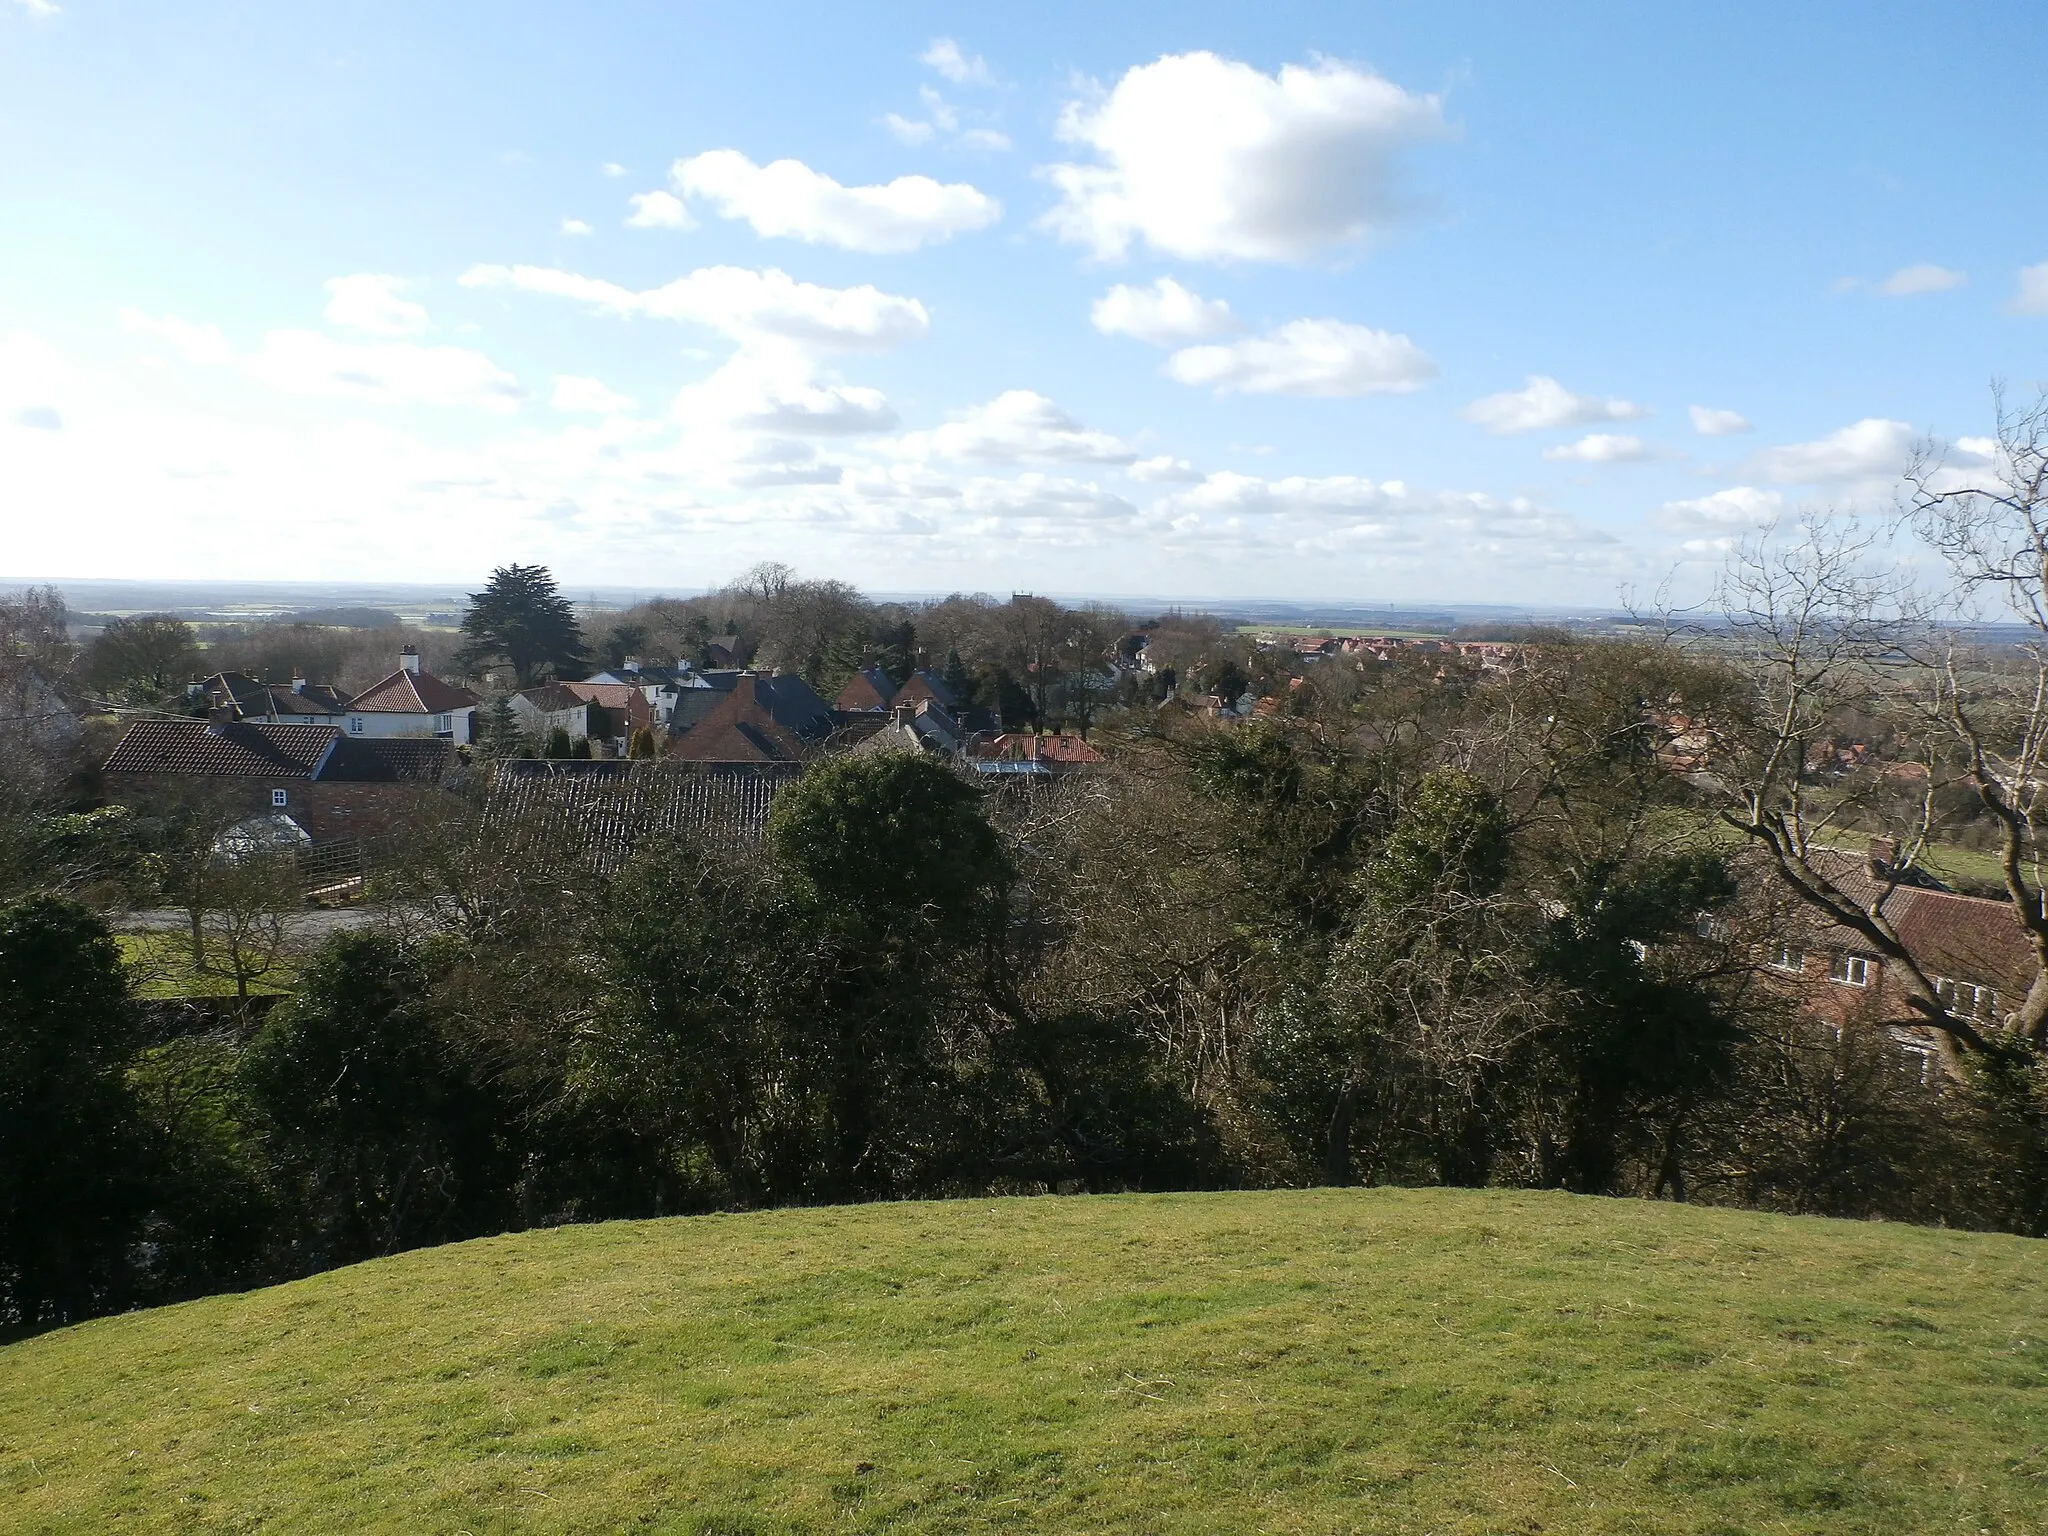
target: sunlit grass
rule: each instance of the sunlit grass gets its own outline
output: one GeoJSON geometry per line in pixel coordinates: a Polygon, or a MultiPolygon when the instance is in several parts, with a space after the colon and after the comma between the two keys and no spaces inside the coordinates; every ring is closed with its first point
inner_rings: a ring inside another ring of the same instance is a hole
{"type": "MultiPolygon", "coordinates": [[[[115,934],[133,997],[151,1001],[199,997],[233,997],[238,994],[232,977],[216,970],[200,971],[194,964],[190,938],[181,931],[115,934]]],[[[295,984],[297,961],[290,955],[280,957],[263,975],[250,981],[248,991],[255,996],[289,993],[295,984]]]]}
{"type": "Polygon", "coordinates": [[[794,1211],[559,1229],[404,1255],[256,1293],[93,1323],[0,1349],[0,1527],[10,1530],[209,1529],[484,1531],[1809,1532],[2037,1532],[2048,1525],[2048,1245],[1993,1236],[1511,1192],[1369,1191],[981,1201],[794,1211]]]}

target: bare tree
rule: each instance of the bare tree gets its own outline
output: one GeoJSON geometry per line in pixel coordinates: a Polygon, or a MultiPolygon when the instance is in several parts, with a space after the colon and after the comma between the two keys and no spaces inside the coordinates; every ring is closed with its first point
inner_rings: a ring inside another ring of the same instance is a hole
{"type": "Polygon", "coordinates": [[[2036,977],[2010,1028],[2036,1050],[2048,1045],[2048,909],[2044,909],[2040,832],[2048,807],[2042,796],[2048,784],[2048,388],[2028,408],[2013,410],[1996,391],[1998,433],[1983,467],[1955,468],[1935,446],[1918,453],[1907,474],[1913,521],[1922,538],[1944,558],[1954,581],[1954,597],[1971,609],[1989,607],[2023,628],[2024,637],[2010,648],[2016,664],[1990,666],[1951,640],[1932,660],[1936,683],[1930,717],[1948,732],[1962,757],[1964,779],[2000,830],[1999,859],[2009,903],[2036,956],[2036,977]]]}

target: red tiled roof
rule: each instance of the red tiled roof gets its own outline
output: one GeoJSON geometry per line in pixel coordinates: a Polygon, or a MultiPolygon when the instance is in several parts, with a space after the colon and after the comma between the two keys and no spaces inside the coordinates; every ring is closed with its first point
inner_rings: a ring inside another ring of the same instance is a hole
{"type": "Polygon", "coordinates": [[[559,685],[581,700],[597,704],[607,710],[626,711],[636,700],[644,702],[645,696],[637,685],[623,683],[605,684],[582,681],[569,681],[559,685]]]}
{"type": "Polygon", "coordinates": [[[469,690],[423,672],[417,674],[401,669],[373,685],[350,701],[348,709],[355,712],[443,713],[480,705],[481,699],[469,690]]]}
{"type": "Polygon", "coordinates": [[[108,773],[179,774],[233,777],[315,778],[342,735],[337,727],[240,721],[216,723],[195,719],[138,722],[128,729],[103,767],[108,773]]]}
{"type": "MultiPolygon", "coordinates": [[[[1954,980],[1993,985],[2003,992],[2024,993],[2038,968],[2031,943],[2008,903],[1901,884],[1884,899],[1882,911],[1909,952],[1925,971],[1954,980]]],[[[1877,898],[1882,884],[1863,861],[1847,853],[1825,853],[1814,859],[1846,894],[1866,905],[1877,898]]]]}
{"type": "Polygon", "coordinates": [[[984,760],[1035,760],[1066,764],[1091,764],[1103,761],[1103,755],[1078,735],[1055,734],[1005,733],[985,743],[976,755],[984,760]]]}

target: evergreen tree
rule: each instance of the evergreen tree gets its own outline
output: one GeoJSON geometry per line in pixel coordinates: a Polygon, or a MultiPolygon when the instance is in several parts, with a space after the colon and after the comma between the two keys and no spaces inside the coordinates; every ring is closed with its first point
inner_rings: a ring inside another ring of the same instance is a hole
{"type": "Polygon", "coordinates": [[[957,702],[964,708],[975,702],[975,681],[963,662],[956,647],[949,646],[942,667],[941,680],[957,702]]]}
{"type": "Polygon", "coordinates": [[[142,1215],[141,1138],[135,1105],[123,1075],[136,1040],[117,949],[102,920],[76,903],[41,895],[0,912],[0,1330],[72,1321],[119,1306],[125,1289],[126,1253],[142,1215]]]}
{"type": "Polygon", "coordinates": [[[480,743],[483,756],[499,760],[521,756],[523,747],[522,732],[508,695],[500,694],[493,697],[485,707],[480,743]]]}
{"type": "Polygon", "coordinates": [[[561,596],[547,568],[514,564],[495,569],[484,591],[470,595],[470,606],[461,623],[466,641],[456,660],[469,670],[500,661],[510,664],[522,688],[545,676],[574,676],[586,664],[584,641],[568,600],[561,596]]]}

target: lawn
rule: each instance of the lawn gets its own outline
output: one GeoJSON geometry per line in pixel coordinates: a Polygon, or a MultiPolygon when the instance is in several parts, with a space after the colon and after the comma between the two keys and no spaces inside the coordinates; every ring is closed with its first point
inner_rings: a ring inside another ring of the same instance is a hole
{"type": "MultiPolygon", "coordinates": [[[[181,932],[116,933],[115,940],[129,975],[131,994],[142,1000],[168,1000],[199,997],[232,997],[237,994],[233,977],[199,971],[193,966],[190,940],[181,932]]],[[[280,957],[268,972],[250,982],[248,991],[255,996],[288,993],[294,985],[297,961],[289,955],[280,957]]]]}
{"type": "Polygon", "coordinates": [[[0,1348],[0,1526],[9,1531],[218,1530],[765,1533],[851,1531],[1631,1533],[2042,1532],[2048,1518],[2048,1245],[2019,1239],[1532,1193],[1382,1190],[976,1201],[772,1212],[550,1230],[398,1256],[265,1291],[95,1322],[0,1348]]]}

